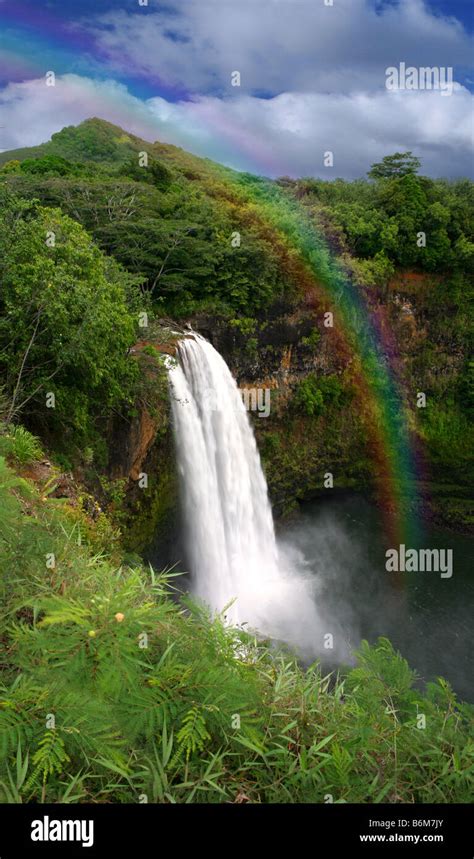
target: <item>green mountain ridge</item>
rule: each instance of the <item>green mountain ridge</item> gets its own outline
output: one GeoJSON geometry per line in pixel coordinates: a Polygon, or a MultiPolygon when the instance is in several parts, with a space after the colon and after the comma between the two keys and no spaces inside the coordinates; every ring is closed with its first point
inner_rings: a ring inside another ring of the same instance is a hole
{"type": "Polygon", "coordinates": [[[95,162],[99,164],[120,164],[141,151],[145,151],[150,155],[161,159],[170,166],[180,169],[183,173],[187,170],[202,171],[206,172],[210,165],[223,171],[233,173],[230,169],[217,164],[209,159],[200,158],[179,147],[157,141],[149,141],[127,132],[119,126],[97,117],[92,117],[75,126],[67,126],[52,135],[51,140],[35,146],[9,150],[0,153],[0,166],[12,160],[23,161],[30,158],[37,159],[42,158],[46,155],[54,155],[82,163],[95,162]]]}

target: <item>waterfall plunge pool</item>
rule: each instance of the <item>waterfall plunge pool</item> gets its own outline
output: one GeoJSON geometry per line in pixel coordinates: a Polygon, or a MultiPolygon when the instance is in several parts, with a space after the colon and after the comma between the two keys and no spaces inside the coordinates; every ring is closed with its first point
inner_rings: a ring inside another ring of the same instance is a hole
{"type": "MultiPolygon", "coordinates": [[[[315,599],[320,617],[319,637],[334,631],[336,640],[341,635],[348,649],[354,650],[364,637],[372,643],[380,636],[386,636],[423,681],[434,681],[439,675],[447,679],[461,699],[474,701],[474,679],[472,669],[474,646],[473,608],[474,604],[474,581],[472,577],[473,539],[425,523],[422,546],[453,550],[453,575],[443,579],[438,572],[388,572],[385,568],[385,547],[380,513],[376,506],[358,495],[304,503],[297,519],[279,528],[278,541],[280,549],[298,555],[299,561],[313,578],[315,599]]],[[[330,668],[335,664],[330,658],[320,657],[330,668]]]]}

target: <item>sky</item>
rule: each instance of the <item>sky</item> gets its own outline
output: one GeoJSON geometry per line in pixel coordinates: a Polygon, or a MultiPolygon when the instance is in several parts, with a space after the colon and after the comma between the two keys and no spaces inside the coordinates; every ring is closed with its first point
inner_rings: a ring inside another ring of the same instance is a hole
{"type": "Polygon", "coordinates": [[[474,20],[472,0],[331,0],[293,0],[119,0],[0,0],[0,150],[39,144],[66,125],[75,124],[96,115],[148,139],[172,143],[232,167],[269,176],[287,175],[355,178],[364,176],[372,163],[393,152],[411,150],[420,157],[425,175],[453,177],[473,174],[474,20]],[[386,89],[388,67],[435,67],[454,81],[448,89],[386,89]],[[55,86],[46,86],[46,73],[53,71],[55,86]],[[233,72],[240,72],[240,86],[232,86],[233,72]]]}

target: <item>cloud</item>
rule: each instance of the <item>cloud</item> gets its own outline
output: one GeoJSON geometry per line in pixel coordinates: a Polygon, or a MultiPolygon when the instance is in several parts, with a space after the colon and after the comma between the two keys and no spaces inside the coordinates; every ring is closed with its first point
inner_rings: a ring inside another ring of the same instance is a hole
{"type": "Polygon", "coordinates": [[[371,0],[334,0],[334,6],[326,6],[323,0],[174,0],[161,11],[112,11],[80,24],[95,38],[98,50],[112,69],[126,76],[141,75],[163,87],[194,93],[224,96],[229,93],[231,71],[239,70],[242,77],[242,91],[250,95],[290,92],[348,93],[355,91],[372,91],[383,88],[385,67],[405,61],[410,65],[470,66],[472,59],[473,41],[455,18],[433,14],[422,0],[400,0],[377,11],[371,0]]]}
{"type": "Polygon", "coordinates": [[[130,132],[148,138],[156,132],[157,121],[146,104],[129,93],[125,86],[112,80],[100,81],[69,74],[56,77],[56,86],[46,86],[44,78],[9,84],[0,92],[0,107],[2,115],[1,149],[8,149],[36,145],[49,139],[53,133],[68,125],[74,125],[92,116],[98,116],[125,127],[130,132]]]}
{"type": "Polygon", "coordinates": [[[242,95],[226,99],[210,96],[196,97],[193,101],[169,102],[161,97],[143,101],[130,94],[125,86],[114,81],[96,81],[74,75],[66,75],[57,79],[55,87],[47,87],[43,79],[8,85],[0,95],[4,127],[2,149],[41,143],[63,126],[78,123],[91,116],[99,116],[149,140],[160,139],[238,169],[244,169],[268,175],[318,175],[326,178],[363,176],[373,162],[392,152],[411,149],[422,159],[423,171],[430,175],[452,176],[469,175],[472,171],[471,140],[472,94],[458,85],[451,96],[445,98],[438,92],[363,92],[339,95],[302,92],[284,93],[270,99],[242,95]],[[334,168],[323,167],[323,153],[329,149],[334,153],[334,168]]]}

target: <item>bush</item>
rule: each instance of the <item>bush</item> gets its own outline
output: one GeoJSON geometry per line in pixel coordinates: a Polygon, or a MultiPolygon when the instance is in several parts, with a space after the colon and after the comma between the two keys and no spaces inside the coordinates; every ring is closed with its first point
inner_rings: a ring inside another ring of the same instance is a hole
{"type": "Polygon", "coordinates": [[[333,406],[339,409],[349,398],[350,394],[344,384],[338,376],[334,375],[318,377],[315,373],[310,373],[299,383],[294,396],[294,404],[297,410],[308,416],[314,416],[321,415],[326,408],[333,406]]]}
{"type": "Polygon", "coordinates": [[[40,440],[21,425],[13,425],[5,429],[4,433],[0,435],[0,455],[11,458],[20,465],[25,465],[33,461],[41,459],[43,456],[40,440]]]}
{"type": "Polygon", "coordinates": [[[301,339],[301,344],[309,349],[314,350],[321,340],[321,333],[316,325],[311,331],[309,335],[301,339]]]}
{"type": "Polygon", "coordinates": [[[46,175],[58,176],[77,175],[84,172],[84,166],[80,164],[74,164],[60,156],[54,155],[45,155],[44,157],[33,159],[25,159],[20,165],[22,173],[41,176],[46,175]]]}
{"type": "Polygon", "coordinates": [[[450,402],[445,399],[442,403],[436,400],[428,401],[427,409],[419,409],[420,432],[429,453],[431,462],[456,476],[459,482],[468,482],[472,477],[474,464],[473,447],[474,434],[472,424],[467,415],[463,413],[455,402],[450,402]]]}

